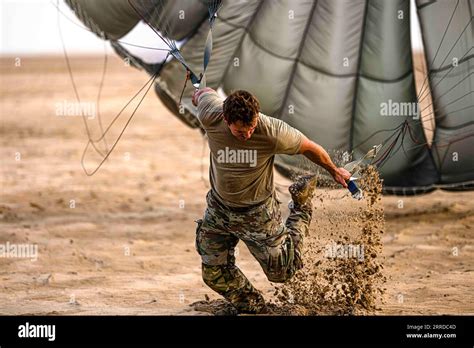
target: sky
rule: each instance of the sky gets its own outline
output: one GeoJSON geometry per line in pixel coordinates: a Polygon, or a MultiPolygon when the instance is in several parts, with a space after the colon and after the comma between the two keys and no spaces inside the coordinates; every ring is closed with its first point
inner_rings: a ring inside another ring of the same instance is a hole
{"type": "MultiPolygon", "coordinates": [[[[76,18],[74,14],[62,0],[14,0],[0,0],[0,55],[6,56],[46,54],[50,55],[63,55],[63,48],[58,28],[58,2],[60,11],[59,18],[61,30],[68,54],[103,54],[105,48],[109,54],[113,52],[112,48],[90,31],[84,29],[84,25],[76,18]]],[[[141,23],[120,40],[135,44],[163,48],[167,47],[145,24],[141,23]]],[[[127,45],[127,49],[148,61],[160,61],[162,56],[166,54],[158,51],[136,48],[127,45]]]]}
{"type": "MultiPolygon", "coordinates": [[[[57,0],[0,0],[0,55],[6,56],[52,54],[64,54],[58,30],[58,12],[56,6],[57,0]]],[[[64,2],[59,0],[59,7],[64,15],[60,14],[60,23],[68,54],[104,54],[104,42],[93,34],[81,28],[83,26],[64,2]]],[[[155,47],[166,47],[145,24],[142,23],[120,40],[132,43],[155,47]]],[[[162,52],[159,57],[151,58],[152,54],[156,55],[158,51],[127,47],[132,52],[148,61],[160,61],[162,52]]],[[[412,40],[415,47],[420,47],[418,26],[413,22],[416,16],[412,16],[412,40]]],[[[110,54],[113,50],[105,44],[106,48],[110,54]]],[[[414,0],[412,0],[412,13],[414,13],[414,0]]]]}

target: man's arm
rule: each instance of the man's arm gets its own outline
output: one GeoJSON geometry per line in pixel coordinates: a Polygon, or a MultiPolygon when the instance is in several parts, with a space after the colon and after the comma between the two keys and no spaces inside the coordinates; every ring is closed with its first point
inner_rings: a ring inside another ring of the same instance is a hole
{"type": "Polygon", "coordinates": [[[206,92],[213,91],[214,91],[213,89],[209,87],[206,87],[202,89],[196,89],[193,94],[192,98],[192,102],[194,106],[198,106],[199,98],[201,94],[206,92]]]}
{"type": "Polygon", "coordinates": [[[313,162],[321,166],[327,170],[332,176],[336,182],[347,188],[346,180],[350,178],[351,174],[343,168],[338,168],[332,161],[328,153],[321,146],[310,140],[304,135],[300,146],[299,153],[305,156],[313,162]]]}

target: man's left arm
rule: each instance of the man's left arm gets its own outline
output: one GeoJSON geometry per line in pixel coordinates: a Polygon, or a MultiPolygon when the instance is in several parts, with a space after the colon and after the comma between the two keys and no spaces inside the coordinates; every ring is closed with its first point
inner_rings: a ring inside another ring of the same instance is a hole
{"type": "Polygon", "coordinates": [[[346,180],[350,179],[351,174],[343,168],[338,168],[332,161],[329,155],[325,150],[325,149],[318,144],[310,140],[305,136],[303,134],[303,138],[301,142],[300,148],[298,153],[303,155],[316,164],[321,166],[329,172],[336,182],[347,188],[346,180]]]}

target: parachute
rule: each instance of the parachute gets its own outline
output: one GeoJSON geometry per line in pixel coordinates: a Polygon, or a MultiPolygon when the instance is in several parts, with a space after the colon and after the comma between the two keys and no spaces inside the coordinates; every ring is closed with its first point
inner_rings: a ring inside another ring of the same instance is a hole
{"type": "MultiPolygon", "coordinates": [[[[236,89],[247,89],[259,98],[262,113],[284,120],[327,149],[334,157],[342,155],[344,162],[360,158],[375,145],[382,144],[383,148],[375,162],[379,167],[386,193],[403,194],[419,194],[439,188],[454,190],[474,189],[474,59],[473,0],[415,0],[424,47],[424,58],[427,69],[424,81],[416,82],[410,33],[410,0],[225,0],[221,1],[187,0],[65,0],[81,21],[98,36],[109,41],[118,54],[156,78],[154,87],[157,95],[172,112],[190,127],[200,128],[190,98],[197,82],[229,94],[236,89]],[[120,39],[140,22],[144,22],[168,44],[172,58],[157,64],[148,63],[130,53],[120,39]],[[426,137],[422,116],[433,119],[435,126],[431,145],[426,137]],[[192,84],[183,84],[186,75],[191,73],[192,84]],[[179,50],[175,44],[182,41],[179,50]]],[[[305,167],[305,156],[278,155],[275,162],[276,168],[285,175],[305,167]]]]}

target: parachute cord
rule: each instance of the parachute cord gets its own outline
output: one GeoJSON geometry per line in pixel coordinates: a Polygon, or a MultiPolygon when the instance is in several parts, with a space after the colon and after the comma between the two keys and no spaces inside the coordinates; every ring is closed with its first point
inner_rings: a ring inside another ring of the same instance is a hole
{"type": "MultiPolygon", "coordinates": [[[[459,0],[457,0],[456,6],[454,8],[447,26],[446,27],[441,40],[434,57],[431,63],[431,67],[433,67],[434,63],[442,45],[452,20],[457,9],[459,4],[459,0]]],[[[424,80],[420,89],[420,93],[417,97],[418,100],[422,92],[424,93],[424,88],[426,83],[427,83],[429,77],[429,73],[424,80]]],[[[430,68],[429,65],[428,68],[430,68]]]]}
{"type": "MultiPolygon", "coordinates": [[[[83,30],[87,31],[93,34],[95,34],[92,30],[84,26],[77,23],[73,20],[67,15],[53,2],[55,0],[51,0],[51,5],[54,6],[61,15],[72,24],[83,30]]],[[[129,46],[141,48],[151,50],[160,51],[164,51],[169,52],[170,50],[171,49],[153,47],[135,44],[128,42],[127,42],[120,40],[114,40],[118,43],[129,46]]]]}
{"type": "Polygon", "coordinates": [[[108,144],[104,134],[103,124],[101,114],[100,105],[103,87],[107,69],[108,57],[107,52],[107,48],[105,40],[104,41],[104,54],[103,69],[99,89],[97,96],[97,102],[96,100],[97,108],[97,113],[100,129],[100,131],[103,137],[103,141],[105,146],[105,152],[107,153],[109,150],[108,144]]]}
{"type": "MultiPolygon", "coordinates": [[[[412,141],[416,144],[423,144],[414,136],[413,131],[410,125],[408,124],[407,123],[409,135],[412,141]]],[[[424,144],[426,144],[425,142],[424,144]]]]}
{"type": "MultiPolygon", "coordinates": [[[[85,167],[84,162],[85,154],[91,141],[88,142],[84,150],[81,160],[81,164],[86,175],[91,176],[95,174],[99,170],[103,164],[108,158],[115,148],[118,143],[122,137],[126,129],[133,118],[136,112],[151,88],[154,84],[155,80],[159,73],[155,73],[152,78],[146,83],[150,85],[146,88],[145,92],[131,114],[125,124],[121,131],[112,145],[110,149],[102,159],[100,163],[97,166],[92,172],[88,172],[85,167]]],[[[118,114],[114,120],[114,121],[118,118],[118,114]]],[[[146,85],[139,90],[141,91],[146,85]]],[[[109,130],[111,125],[109,127],[106,132],[109,130]]]]}
{"type": "Polygon", "coordinates": [[[404,135],[406,132],[408,122],[406,120],[403,124],[403,127],[399,130],[397,135],[394,141],[390,144],[385,152],[381,155],[379,159],[373,161],[373,164],[377,166],[377,168],[381,168],[386,163],[389,158],[393,156],[391,153],[394,148],[398,142],[399,138],[403,133],[402,142],[403,144],[404,135]]]}
{"type": "Polygon", "coordinates": [[[178,104],[179,105],[181,106],[181,103],[184,92],[187,86],[187,83],[190,78],[190,75],[191,73],[188,69],[187,72],[186,77],[183,88],[181,92],[178,104]]]}
{"type": "Polygon", "coordinates": [[[138,15],[147,25],[170,49],[170,54],[180,62],[185,68],[190,71],[191,75],[191,79],[193,82],[193,84],[198,83],[201,81],[194,73],[191,69],[186,63],[175,43],[172,39],[169,41],[162,36],[158,30],[153,27],[153,26],[141,12],[137,9],[135,5],[132,4],[132,0],[128,0],[128,2],[131,7],[138,15]]]}
{"type": "MultiPolygon", "coordinates": [[[[69,57],[64,40],[61,26],[60,15],[58,11],[57,21],[58,31],[60,38],[66,63],[70,80],[71,81],[75,96],[79,106],[81,106],[81,101],[79,93],[75,82],[69,57]]],[[[101,140],[103,136],[98,140],[93,140],[91,132],[87,123],[87,120],[82,107],[80,107],[81,115],[83,120],[89,142],[90,142],[97,153],[103,156],[102,151],[97,147],[95,143],[101,140]]],[[[59,0],[57,0],[57,8],[59,8],[59,0]]]]}
{"type": "Polygon", "coordinates": [[[352,148],[352,150],[354,150],[358,148],[364,144],[373,137],[378,134],[384,132],[388,132],[393,131],[392,135],[388,137],[388,138],[384,140],[383,144],[391,138],[403,125],[403,122],[396,127],[391,129],[385,129],[379,130],[373,133],[368,137],[364,140],[352,148]]]}

